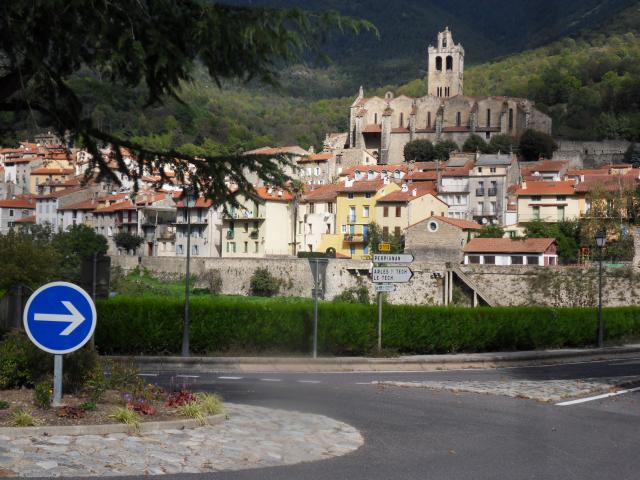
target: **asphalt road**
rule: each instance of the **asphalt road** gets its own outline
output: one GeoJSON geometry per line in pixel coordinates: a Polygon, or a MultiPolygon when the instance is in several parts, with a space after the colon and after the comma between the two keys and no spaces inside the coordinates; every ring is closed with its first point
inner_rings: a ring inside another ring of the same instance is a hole
{"type": "Polygon", "coordinates": [[[258,374],[217,373],[200,374],[196,377],[178,377],[166,371],[154,378],[162,383],[185,384],[196,390],[213,391],[222,395],[227,401],[322,414],[348,423],[359,429],[365,438],[365,445],[353,454],[329,460],[291,466],[200,475],[199,478],[226,479],[367,479],[458,479],[594,479],[638,480],[640,476],[640,391],[566,407],[500,396],[439,392],[423,389],[383,387],[369,383],[378,380],[414,381],[418,380],[567,379],[640,375],[640,357],[629,356],[614,360],[543,367],[426,372],[422,373],[258,374]]]}

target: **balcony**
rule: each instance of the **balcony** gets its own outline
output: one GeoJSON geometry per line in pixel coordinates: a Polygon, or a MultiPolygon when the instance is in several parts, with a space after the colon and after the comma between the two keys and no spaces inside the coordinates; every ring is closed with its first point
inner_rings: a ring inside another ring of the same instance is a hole
{"type": "Polygon", "coordinates": [[[489,189],[488,190],[488,196],[497,196],[497,188],[491,188],[489,189]]]}
{"type": "Polygon", "coordinates": [[[347,243],[366,243],[367,241],[367,236],[363,234],[344,234],[344,242],[347,243]]]}
{"type": "Polygon", "coordinates": [[[227,220],[255,219],[264,219],[265,217],[264,213],[259,210],[257,211],[233,211],[222,214],[222,217],[227,220]]]}
{"type": "Polygon", "coordinates": [[[443,185],[439,188],[440,193],[469,193],[470,189],[468,185],[443,185]]]}
{"type": "Polygon", "coordinates": [[[480,188],[476,189],[475,195],[478,197],[482,197],[485,196],[485,189],[483,188],[480,188]]]}

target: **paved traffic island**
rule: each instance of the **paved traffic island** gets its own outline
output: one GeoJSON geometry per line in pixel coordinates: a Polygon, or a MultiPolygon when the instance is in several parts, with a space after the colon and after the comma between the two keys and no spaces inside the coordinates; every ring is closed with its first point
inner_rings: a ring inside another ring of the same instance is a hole
{"type": "Polygon", "coordinates": [[[324,416],[235,404],[225,404],[228,419],[220,424],[178,429],[172,428],[136,434],[118,433],[99,435],[0,436],[0,476],[41,477],[128,475],[154,475],[184,473],[200,473],[287,465],[320,460],[347,454],[358,449],[365,441],[355,428],[324,416]]]}
{"type": "Polygon", "coordinates": [[[537,400],[543,402],[554,402],[579,397],[610,392],[631,385],[640,384],[640,376],[624,376],[626,377],[594,378],[558,380],[521,380],[507,379],[498,381],[492,380],[483,380],[475,381],[471,380],[457,381],[452,380],[408,382],[400,381],[387,381],[373,382],[379,385],[410,388],[423,388],[433,390],[439,390],[455,392],[465,392],[483,394],[502,395],[516,398],[537,400]]]}

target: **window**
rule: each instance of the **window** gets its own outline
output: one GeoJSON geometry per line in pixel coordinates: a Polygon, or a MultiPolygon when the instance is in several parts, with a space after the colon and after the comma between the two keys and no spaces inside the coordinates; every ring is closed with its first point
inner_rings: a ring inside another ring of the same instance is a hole
{"type": "Polygon", "coordinates": [[[350,247],[350,253],[352,256],[356,254],[356,246],[353,244],[351,244],[350,247]]]}
{"type": "MultiPolygon", "coordinates": [[[[490,169],[490,173],[495,173],[497,172],[497,168],[495,167],[491,167],[490,169]]],[[[495,183],[494,181],[493,183],[495,183]]]]}
{"type": "Polygon", "coordinates": [[[383,227],[382,238],[383,236],[383,241],[387,241],[389,238],[389,227],[385,227],[387,226],[383,227]]]}
{"type": "Polygon", "coordinates": [[[328,213],[334,213],[334,204],[330,202],[329,204],[328,202],[328,213]]]}
{"type": "Polygon", "coordinates": [[[13,217],[14,215],[14,211],[15,210],[11,209],[9,211],[9,217],[13,217]]]}
{"type": "Polygon", "coordinates": [[[246,222],[244,224],[244,232],[247,233],[249,229],[249,224],[250,223],[246,222]]]}
{"type": "Polygon", "coordinates": [[[309,214],[314,214],[315,212],[315,204],[310,202],[308,206],[309,214]]]}
{"type": "Polygon", "coordinates": [[[508,126],[509,130],[513,130],[514,124],[514,112],[512,108],[509,110],[508,126]]]}
{"type": "Polygon", "coordinates": [[[354,223],[356,220],[356,207],[354,206],[350,206],[349,208],[349,212],[348,223],[354,223]]]}
{"type": "Polygon", "coordinates": [[[259,242],[255,241],[257,242],[254,242],[255,246],[255,253],[259,253],[259,242]]]}
{"type": "Polygon", "coordinates": [[[480,257],[477,255],[469,255],[468,258],[468,263],[471,264],[480,264],[480,257]]]}
{"type": "Polygon", "coordinates": [[[542,197],[540,196],[532,196],[531,199],[532,201],[537,202],[541,201],[542,199],[542,197]]]}
{"type": "Polygon", "coordinates": [[[320,176],[320,169],[319,167],[315,167],[315,176],[320,176]]]}
{"type": "Polygon", "coordinates": [[[556,264],[556,257],[549,257],[548,260],[548,264],[551,266],[555,266],[556,264]]]}
{"type": "Polygon", "coordinates": [[[198,245],[192,245],[192,255],[197,256],[199,255],[199,249],[198,245]]]}
{"type": "Polygon", "coordinates": [[[486,125],[487,127],[491,127],[491,109],[487,109],[486,114],[486,125]]]}
{"type": "Polygon", "coordinates": [[[326,232],[327,234],[331,234],[331,225],[332,224],[328,223],[326,225],[326,232]]]}
{"type": "Polygon", "coordinates": [[[402,112],[400,113],[400,117],[399,126],[402,128],[404,125],[404,116],[402,112]]]}
{"type": "Polygon", "coordinates": [[[372,194],[370,192],[366,192],[368,193],[365,193],[365,198],[369,199],[370,197],[371,199],[372,194]]]}
{"type": "Polygon", "coordinates": [[[535,256],[527,256],[527,264],[530,265],[539,265],[539,257],[535,256]]]}
{"type": "Polygon", "coordinates": [[[533,208],[532,206],[533,214],[533,216],[532,214],[534,220],[540,220],[540,207],[538,206],[534,206],[533,208]]]}
{"type": "Polygon", "coordinates": [[[437,58],[436,56],[436,63],[435,61],[436,70],[438,71],[442,71],[443,65],[442,57],[438,56],[437,58]]]}
{"type": "Polygon", "coordinates": [[[308,232],[309,234],[313,234],[313,225],[314,224],[310,223],[308,225],[308,232]]]}
{"type": "MultiPolygon", "coordinates": [[[[478,173],[482,173],[483,172],[483,168],[482,167],[478,167],[478,173]]],[[[481,184],[484,182],[480,182],[481,184]]]]}
{"type": "Polygon", "coordinates": [[[368,206],[363,206],[363,216],[364,218],[368,218],[369,217],[370,207],[368,206]]]}
{"type": "Polygon", "coordinates": [[[566,195],[560,195],[562,196],[557,196],[557,201],[560,202],[562,201],[563,202],[567,200],[567,199],[566,195]]]}
{"type": "Polygon", "coordinates": [[[369,252],[369,247],[366,243],[363,248],[363,252],[366,256],[369,252]]]}
{"type": "Polygon", "coordinates": [[[430,128],[432,123],[431,112],[428,112],[427,115],[427,128],[430,128]]]}
{"type": "Polygon", "coordinates": [[[461,126],[461,112],[457,112],[456,115],[456,126],[461,126]]]}
{"type": "Polygon", "coordinates": [[[485,255],[484,258],[484,264],[487,265],[495,265],[496,263],[496,257],[492,255],[485,255]]]}
{"type": "Polygon", "coordinates": [[[565,208],[563,207],[557,207],[557,219],[560,223],[561,222],[565,220],[565,208]]]}
{"type": "Polygon", "coordinates": [[[352,193],[348,193],[348,199],[352,199],[354,198],[354,194],[352,193]]]}
{"type": "Polygon", "coordinates": [[[244,243],[244,253],[248,253],[248,243],[246,240],[244,243]]]}
{"type": "Polygon", "coordinates": [[[229,243],[231,250],[232,253],[236,253],[236,243],[234,242],[229,242],[229,243]]]}
{"type": "Polygon", "coordinates": [[[524,263],[524,258],[521,256],[511,256],[511,264],[514,265],[523,265],[524,263]]]}
{"type": "Polygon", "coordinates": [[[394,231],[394,235],[397,239],[398,238],[401,236],[401,227],[395,227],[394,231]]]}
{"type": "Polygon", "coordinates": [[[437,232],[437,231],[439,227],[438,223],[436,221],[432,221],[428,223],[428,230],[433,233],[437,232]]]}
{"type": "Polygon", "coordinates": [[[388,206],[384,206],[383,209],[383,217],[385,217],[385,218],[389,216],[389,208],[388,206]]]}
{"type": "Polygon", "coordinates": [[[311,176],[312,171],[311,167],[307,167],[306,172],[307,176],[311,176]]]}
{"type": "Polygon", "coordinates": [[[395,210],[395,214],[396,218],[397,218],[401,217],[402,211],[402,207],[400,206],[396,206],[395,210]]]}
{"type": "Polygon", "coordinates": [[[378,122],[378,115],[376,112],[374,115],[374,124],[377,124],[378,122]]]}
{"type": "Polygon", "coordinates": [[[490,202],[490,207],[491,211],[490,212],[491,214],[495,214],[497,211],[497,202],[493,201],[490,202]]]}
{"type": "Polygon", "coordinates": [[[446,59],[446,70],[450,71],[453,70],[453,57],[451,56],[447,56],[446,59]]]}

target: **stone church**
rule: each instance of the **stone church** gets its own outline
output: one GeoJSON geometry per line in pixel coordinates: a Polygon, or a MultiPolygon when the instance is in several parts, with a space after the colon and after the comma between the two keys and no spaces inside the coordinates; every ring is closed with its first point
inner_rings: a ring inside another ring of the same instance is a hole
{"type": "Polygon", "coordinates": [[[495,135],[504,134],[519,137],[525,130],[530,128],[551,134],[551,118],[534,108],[534,103],[526,99],[499,96],[491,97],[470,97],[464,95],[464,50],[462,45],[454,43],[452,34],[448,28],[438,34],[437,46],[428,48],[428,94],[419,98],[410,98],[403,95],[396,97],[388,91],[383,98],[378,97],[364,98],[362,86],[350,109],[350,129],[346,146],[350,149],[367,150],[377,157],[380,164],[395,164],[404,162],[403,150],[406,143],[416,139],[427,139],[435,143],[444,140],[454,140],[460,147],[470,135],[476,134],[488,141],[495,135]]]}

